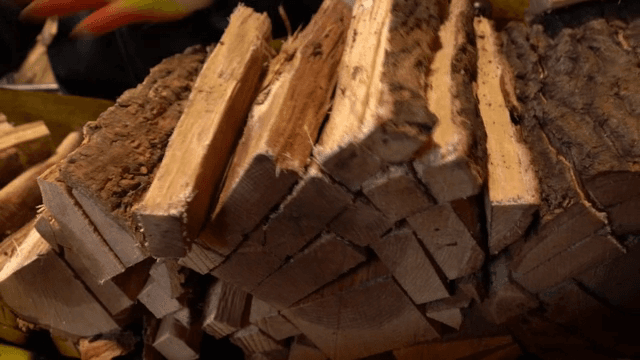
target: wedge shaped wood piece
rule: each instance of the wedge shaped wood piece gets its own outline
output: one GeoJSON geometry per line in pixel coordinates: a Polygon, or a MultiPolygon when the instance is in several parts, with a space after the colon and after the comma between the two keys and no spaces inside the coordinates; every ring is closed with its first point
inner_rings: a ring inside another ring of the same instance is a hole
{"type": "Polygon", "coordinates": [[[209,334],[219,339],[228,335],[242,328],[247,320],[249,308],[250,298],[249,294],[233,285],[223,281],[219,280],[212,285],[207,294],[203,316],[203,330],[209,334]]]}
{"type": "Polygon", "coordinates": [[[257,326],[252,324],[234,333],[230,338],[231,342],[237,345],[244,351],[245,355],[250,355],[256,353],[267,353],[267,352],[283,350],[284,348],[281,342],[277,342],[261,331],[257,326]]]}
{"type": "Polygon", "coordinates": [[[276,340],[283,340],[287,338],[301,334],[300,330],[280,314],[277,309],[265,302],[255,297],[251,301],[251,307],[250,311],[249,322],[256,325],[264,332],[276,340]]]}
{"type": "Polygon", "coordinates": [[[231,16],[230,24],[217,46],[206,62],[195,84],[183,114],[173,133],[161,164],[144,199],[135,210],[144,230],[151,254],[155,257],[184,257],[187,252],[187,240],[194,240],[205,220],[212,197],[220,185],[237,138],[242,130],[250,105],[256,96],[264,65],[268,58],[268,42],[271,32],[271,26],[267,15],[256,13],[246,6],[239,6],[231,16]]]}

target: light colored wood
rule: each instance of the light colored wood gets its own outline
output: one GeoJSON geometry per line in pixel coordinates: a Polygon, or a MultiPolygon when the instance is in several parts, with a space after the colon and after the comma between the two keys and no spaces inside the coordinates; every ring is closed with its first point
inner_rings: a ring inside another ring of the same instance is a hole
{"type": "Polygon", "coordinates": [[[321,350],[316,347],[307,337],[303,335],[298,335],[295,339],[290,348],[289,356],[288,360],[326,360],[329,358],[323,354],[321,350]]]}
{"type": "Polygon", "coordinates": [[[387,270],[379,261],[359,267],[352,273],[325,287],[282,313],[331,359],[351,359],[360,358],[379,353],[389,349],[405,347],[418,342],[436,339],[440,336],[397,285],[387,270]]]}
{"type": "Polygon", "coordinates": [[[474,355],[482,353],[483,354],[489,350],[495,349],[497,351],[516,344],[511,336],[499,336],[497,337],[472,339],[466,340],[460,340],[443,343],[434,343],[418,345],[398,350],[394,350],[393,355],[399,360],[443,360],[467,358],[473,358],[474,355]]]}
{"type": "Polygon", "coordinates": [[[118,330],[118,326],[104,308],[86,289],[84,285],[58,256],[34,228],[34,223],[25,226],[28,231],[10,237],[0,244],[1,263],[0,276],[0,290],[4,302],[22,318],[38,325],[62,331],[77,336],[89,337],[98,334],[118,330]]]}
{"type": "Polygon", "coordinates": [[[149,275],[155,279],[158,283],[167,284],[169,290],[168,295],[172,298],[179,298],[185,291],[181,284],[185,281],[185,277],[183,274],[179,273],[180,267],[174,259],[161,259],[154,263],[149,270],[149,275]]]}
{"type": "Polygon", "coordinates": [[[53,166],[38,178],[38,184],[42,193],[44,203],[64,232],[71,234],[76,242],[70,244],[80,257],[97,281],[103,281],[123,272],[125,268],[118,258],[105,242],[73,197],[69,189],[59,178],[59,166],[53,166]]]}
{"type": "Polygon", "coordinates": [[[589,0],[530,0],[529,5],[528,11],[531,15],[535,15],[550,11],[556,9],[588,1],[589,0]]]}
{"type": "Polygon", "coordinates": [[[392,222],[378,210],[372,206],[368,200],[362,197],[358,197],[355,202],[345,210],[329,224],[329,230],[359,246],[367,246],[376,239],[393,226],[392,222]]]}
{"type": "Polygon", "coordinates": [[[107,339],[100,339],[93,341],[86,339],[80,339],[78,346],[81,360],[111,360],[116,357],[125,355],[134,349],[123,345],[115,341],[107,339]]]}
{"type": "Polygon", "coordinates": [[[168,360],[194,360],[198,358],[201,335],[201,330],[196,327],[188,327],[183,324],[173,316],[169,315],[163,319],[157,332],[153,346],[160,353],[168,360]]]}
{"type": "Polygon", "coordinates": [[[185,257],[181,258],[178,262],[180,265],[191,269],[203,275],[219,265],[224,261],[225,257],[195,242],[194,242],[185,257]]]}
{"type": "Polygon", "coordinates": [[[362,189],[365,194],[372,202],[375,206],[379,209],[393,222],[400,220],[425,210],[434,204],[432,200],[426,195],[418,182],[410,172],[406,165],[394,166],[385,172],[374,177],[364,183],[362,189]]]}
{"type": "Polygon", "coordinates": [[[230,23],[218,44],[206,62],[194,86],[184,112],[173,133],[161,164],[149,189],[134,211],[142,224],[151,254],[155,257],[182,257],[186,255],[186,240],[194,240],[205,220],[212,196],[220,185],[235,144],[234,140],[239,136],[250,106],[256,95],[264,63],[268,60],[268,43],[271,33],[271,26],[267,14],[257,14],[251,8],[240,6],[231,14],[230,23]]]}
{"type": "Polygon", "coordinates": [[[410,217],[407,219],[412,229],[414,229],[418,237],[424,244],[446,276],[451,280],[474,273],[480,269],[484,261],[485,254],[470,234],[467,228],[458,217],[449,204],[445,204],[432,207],[425,211],[410,217]]]}
{"type": "Polygon", "coordinates": [[[233,285],[218,279],[210,288],[204,303],[203,322],[203,330],[209,334],[219,339],[228,335],[240,329],[245,326],[248,316],[250,296],[249,294],[233,285]]]}
{"type": "Polygon", "coordinates": [[[256,325],[264,332],[276,340],[283,340],[290,337],[298,335],[301,333],[296,327],[279,313],[277,309],[265,302],[253,296],[250,311],[249,322],[256,325]]]}
{"type": "Polygon", "coordinates": [[[8,122],[8,120],[7,116],[3,113],[0,112],[0,134],[4,133],[14,128],[12,124],[8,122]]]}
{"type": "Polygon", "coordinates": [[[476,113],[476,105],[471,86],[471,73],[475,71],[476,61],[469,43],[473,29],[470,24],[473,20],[473,11],[471,1],[465,0],[455,0],[450,3],[448,18],[439,30],[439,36],[442,47],[435,55],[428,81],[427,98],[429,109],[437,116],[438,122],[433,131],[433,147],[416,159],[413,163],[419,177],[428,187],[432,195],[441,203],[471,196],[480,192],[485,178],[485,159],[478,142],[482,142],[481,137],[484,131],[476,113]]]}
{"type": "Polygon", "coordinates": [[[5,124],[4,130],[0,132],[0,166],[3,166],[4,156],[6,150],[11,149],[16,149],[21,159],[21,165],[26,167],[43,161],[52,154],[53,146],[51,138],[51,133],[43,121],[36,121],[8,128],[5,124]]]}
{"type": "Polygon", "coordinates": [[[0,238],[7,233],[16,230],[22,226],[35,216],[36,212],[36,207],[42,203],[42,197],[38,187],[37,178],[53,165],[59,162],[63,159],[79,145],[82,140],[82,136],[77,132],[73,132],[68,135],[58,147],[53,155],[44,161],[37,164],[31,167],[0,189],[0,238]]]}
{"type": "Polygon", "coordinates": [[[417,305],[444,298],[449,297],[446,280],[441,278],[428,256],[418,242],[419,241],[409,227],[405,226],[391,232],[382,238],[373,241],[371,246],[382,261],[411,298],[417,305]]]}
{"type": "Polygon", "coordinates": [[[427,109],[424,93],[427,83],[426,79],[433,53],[437,46],[437,27],[446,10],[447,1],[418,2],[385,0],[381,1],[362,0],[355,3],[352,23],[348,34],[343,59],[338,69],[339,80],[330,118],[322,134],[314,155],[331,175],[353,191],[357,191],[365,180],[378,172],[385,162],[405,162],[430,141],[431,130],[436,121],[435,116],[427,109]]]}
{"type": "Polygon", "coordinates": [[[146,306],[156,318],[161,319],[182,309],[184,306],[182,302],[178,297],[182,294],[182,289],[180,285],[180,280],[175,272],[168,268],[166,262],[156,262],[151,268],[149,272],[151,276],[148,279],[144,287],[138,296],[138,300],[146,306]]]}
{"type": "Polygon", "coordinates": [[[257,98],[252,107],[243,136],[238,146],[216,208],[202,238],[207,234],[206,243],[212,248],[226,255],[238,244],[244,235],[250,232],[287,194],[296,181],[304,174],[308,159],[327,111],[337,79],[336,69],[342,56],[347,30],[351,17],[351,8],[341,0],[329,0],[324,2],[309,24],[301,31],[296,33],[284,43],[280,52],[271,62],[268,73],[257,98]]]}
{"type": "Polygon", "coordinates": [[[287,308],[294,303],[366,260],[365,255],[331,233],[325,233],[303,250],[297,254],[281,268],[262,282],[252,293],[256,297],[266,302],[280,310],[287,308]]]}
{"type": "Polygon", "coordinates": [[[503,96],[502,84],[503,67],[508,66],[502,56],[500,44],[491,21],[483,17],[478,17],[474,21],[478,51],[478,67],[477,94],[480,112],[487,134],[487,153],[488,179],[486,198],[487,227],[489,235],[489,249],[492,254],[496,254],[522,237],[540,203],[538,184],[528,148],[523,143],[518,131],[513,124],[503,96]]]}
{"type": "Polygon", "coordinates": [[[459,331],[461,324],[462,326],[463,318],[462,311],[458,308],[453,308],[451,309],[429,312],[425,313],[427,317],[442,323],[451,327],[459,331]]]}
{"type": "Polygon", "coordinates": [[[255,325],[251,324],[233,334],[230,338],[231,342],[240,347],[244,351],[245,355],[250,355],[256,353],[267,353],[267,352],[283,350],[284,346],[279,342],[277,342],[265,334],[255,325]]]}

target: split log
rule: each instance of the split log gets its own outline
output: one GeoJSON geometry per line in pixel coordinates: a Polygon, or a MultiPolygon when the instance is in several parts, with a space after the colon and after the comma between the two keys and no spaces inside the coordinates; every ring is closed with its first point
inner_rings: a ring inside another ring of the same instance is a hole
{"type": "Polygon", "coordinates": [[[179,259],[178,263],[182,266],[189,268],[203,275],[219,265],[225,260],[224,256],[197,243],[193,243],[186,256],[179,259]]]}
{"type": "Polygon", "coordinates": [[[335,279],[357,265],[366,260],[366,256],[332,233],[325,233],[294,257],[281,268],[262,282],[252,293],[256,297],[266,302],[280,310],[287,308],[297,301],[335,279]]]}
{"type": "Polygon", "coordinates": [[[425,359],[443,360],[448,359],[475,358],[477,357],[483,359],[487,358],[494,352],[502,351],[507,348],[511,348],[514,344],[517,345],[511,336],[501,336],[495,337],[453,341],[442,343],[430,343],[406,348],[393,351],[394,355],[398,360],[425,359]]]}
{"type": "Polygon", "coordinates": [[[303,335],[298,335],[295,339],[290,348],[289,356],[288,360],[326,360],[329,358],[321,352],[307,337],[303,335]]]}
{"type": "Polygon", "coordinates": [[[483,263],[485,254],[471,235],[465,225],[458,217],[449,203],[432,207],[425,211],[408,218],[408,223],[431,254],[442,271],[451,280],[474,273],[479,270],[483,263]]]}
{"type": "Polygon", "coordinates": [[[52,145],[51,135],[45,123],[41,121],[37,121],[13,127],[6,121],[6,117],[3,117],[4,121],[0,121],[0,188],[8,183],[28,167],[43,161],[52,154],[52,145]]]}
{"type": "Polygon", "coordinates": [[[440,336],[396,284],[389,272],[378,260],[358,268],[353,272],[341,278],[294,305],[282,313],[331,359],[351,359],[364,357],[382,352],[390,349],[404,347],[422,341],[432,340],[440,336]]]}
{"type": "Polygon", "coordinates": [[[382,238],[373,241],[371,246],[382,261],[411,298],[417,305],[443,298],[449,297],[449,292],[446,283],[446,279],[441,278],[432,261],[420,245],[411,228],[404,226],[389,233],[382,238]]]}
{"type": "Polygon", "coordinates": [[[58,256],[34,228],[34,222],[32,222],[0,244],[1,263],[0,278],[0,291],[3,301],[20,316],[30,322],[77,336],[86,337],[119,329],[118,325],[102,306],[76,277],[69,267],[58,256]]]}
{"type": "Polygon", "coordinates": [[[199,74],[188,102],[167,147],[163,160],[147,193],[134,211],[142,224],[151,254],[155,257],[185,257],[188,248],[187,240],[194,240],[204,223],[212,197],[222,181],[233,147],[243,127],[250,105],[255,98],[261,78],[264,63],[268,60],[267,48],[271,33],[271,24],[266,14],[255,13],[251,8],[240,6],[234,10],[228,27],[199,74]]]}
{"type": "Polygon", "coordinates": [[[301,334],[299,329],[280,314],[277,309],[265,302],[259,299],[254,297],[251,303],[249,322],[258,326],[262,331],[276,340],[283,340],[287,338],[301,334]]]}
{"type": "Polygon", "coordinates": [[[181,280],[176,272],[166,267],[169,265],[165,262],[156,262],[151,268],[149,272],[150,276],[141,292],[139,293],[138,298],[154,315],[158,319],[164,318],[184,308],[184,300],[182,296],[183,290],[180,284],[181,280]]]}
{"type": "Polygon", "coordinates": [[[433,146],[417,158],[413,164],[419,177],[427,186],[434,197],[441,203],[468,197],[480,192],[486,176],[486,151],[485,147],[486,135],[482,123],[477,113],[472,84],[476,77],[477,56],[473,36],[473,19],[474,13],[471,2],[466,0],[451,1],[449,16],[438,32],[442,48],[435,54],[428,81],[427,98],[429,111],[433,112],[439,121],[433,130],[433,146]]]}
{"type": "Polygon", "coordinates": [[[374,208],[366,198],[358,197],[354,203],[345,210],[329,224],[329,229],[336,234],[353,243],[360,246],[367,246],[392,227],[393,223],[385,216],[381,212],[374,208]]]}
{"type": "Polygon", "coordinates": [[[437,30],[446,13],[447,1],[418,2],[386,0],[372,2],[359,0],[354,6],[354,16],[347,37],[343,59],[338,69],[338,82],[336,95],[329,119],[313,154],[332,176],[353,191],[357,191],[365,180],[377,173],[385,163],[406,162],[430,142],[432,129],[437,120],[427,107],[423,92],[427,86],[427,74],[433,54],[437,49],[437,30]]]}
{"type": "Polygon", "coordinates": [[[182,113],[194,82],[207,55],[203,47],[192,47],[179,54],[166,59],[153,68],[142,84],[123,93],[116,104],[103,113],[96,121],[88,122],[84,129],[85,142],[61,164],[61,174],[64,181],[72,190],[74,197],[85,209],[87,215],[105,240],[116,250],[126,250],[121,255],[126,266],[133,262],[148,256],[143,237],[132,209],[143,197],[152,181],[158,165],[164,154],[167,143],[182,113]]]}
{"type": "Polygon", "coordinates": [[[226,336],[242,328],[247,325],[249,310],[251,299],[250,295],[233,285],[223,281],[218,280],[210,287],[204,303],[203,322],[203,330],[218,339],[226,336]]]}
{"type": "Polygon", "coordinates": [[[193,360],[198,359],[201,336],[201,329],[198,327],[191,327],[182,323],[175,316],[169,315],[162,319],[153,346],[160,353],[168,360],[193,360]]]}
{"type": "Polygon", "coordinates": [[[480,112],[487,134],[487,148],[488,180],[486,196],[486,211],[490,254],[496,254],[524,236],[525,231],[531,222],[540,202],[537,180],[531,162],[531,156],[512,122],[508,108],[503,97],[502,80],[503,67],[508,66],[500,53],[500,45],[492,23],[484,17],[474,19],[474,26],[478,51],[478,67],[477,94],[480,112]]]}
{"type": "Polygon", "coordinates": [[[133,344],[120,343],[120,342],[109,339],[98,339],[93,341],[86,339],[80,339],[78,349],[79,347],[80,357],[83,360],[111,360],[117,357],[127,354],[133,350],[133,344]]]}
{"type": "Polygon", "coordinates": [[[242,349],[246,356],[257,353],[266,353],[274,351],[280,351],[284,349],[284,346],[279,342],[277,342],[265,334],[255,325],[250,325],[234,333],[230,338],[231,342],[237,345],[242,349]]]}
{"type": "Polygon", "coordinates": [[[62,143],[57,148],[55,154],[44,161],[33,166],[21,174],[4,187],[0,189],[0,238],[7,234],[20,228],[36,215],[37,206],[42,203],[42,197],[38,187],[37,178],[41,175],[48,169],[62,160],[80,144],[82,138],[79,133],[75,132],[68,135],[62,143]]]}
{"type": "Polygon", "coordinates": [[[237,148],[216,208],[204,232],[208,234],[206,242],[212,248],[226,255],[238,245],[244,235],[250,232],[289,192],[294,184],[304,173],[311,150],[318,135],[319,129],[326,115],[337,79],[336,69],[342,55],[351,13],[351,8],[342,1],[332,0],[325,2],[305,28],[288,39],[277,56],[270,63],[269,70],[258,97],[252,107],[243,136],[237,148]]]}

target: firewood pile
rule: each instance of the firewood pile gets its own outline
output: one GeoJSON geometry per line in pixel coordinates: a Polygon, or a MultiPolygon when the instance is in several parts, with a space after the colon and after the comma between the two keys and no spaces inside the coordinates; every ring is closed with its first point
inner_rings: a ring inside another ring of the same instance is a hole
{"type": "MultiPolygon", "coordinates": [[[[24,320],[74,344],[118,332],[135,321],[144,325],[144,358],[197,359],[203,335],[229,339],[251,359],[358,359],[380,354],[393,359],[514,358],[526,351],[547,358],[591,358],[595,354],[622,357],[640,353],[635,326],[638,305],[640,262],[636,236],[640,231],[640,8],[634,1],[588,2],[540,16],[530,23],[512,22],[499,31],[466,0],[359,0],[351,7],[342,0],[326,0],[309,25],[288,38],[278,52],[271,46],[269,18],[240,5],[220,42],[209,49],[194,47],[157,65],[141,85],[122,94],[115,105],[84,127],[83,142],[75,151],[80,134],[71,135],[52,158],[56,162],[37,179],[44,205],[33,220],[0,243],[0,292],[4,304],[24,320]]],[[[16,145],[7,145],[0,125],[0,167],[7,165],[16,145]]],[[[48,153],[28,157],[37,163],[52,154],[48,153]]]]}

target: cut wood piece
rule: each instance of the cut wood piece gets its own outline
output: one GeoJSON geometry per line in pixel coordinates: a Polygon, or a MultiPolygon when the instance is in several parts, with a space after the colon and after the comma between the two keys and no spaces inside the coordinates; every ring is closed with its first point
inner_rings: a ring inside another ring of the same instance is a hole
{"type": "Polygon", "coordinates": [[[250,232],[288,193],[296,181],[304,174],[306,165],[320,127],[326,115],[337,79],[336,69],[342,56],[347,30],[351,17],[351,9],[344,1],[331,0],[324,2],[309,24],[301,31],[296,33],[284,43],[280,52],[270,63],[269,70],[258,97],[252,107],[244,133],[237,148],[215,210],[210,221],[204,231],[207,236],[206,243],[212,248],[226,255],[238,245],[244,235],[250,232]]]}
{"type": "Polygon", "coordinates": [[[457,309],[469,307],[471,303],[472,298],[462,292],[458,291],[451,296],[441,299],[425,304],[425,308],[427,313],[444,311],[452,309],[457,309]]]}
{"type": "Polygon", "coordinates": [[[72,196],[68,187],[59,179],[59,166],[53,166],[38,178],[38,184],[42,193],[44,203],[64,232],[73,235],[73,240],[78,240],[74,243],[70,244],[81,258],[85,265],[99,282],[109,279],[125,270],[122,263],[105,242],[72,196]]]}
{"type": "Polygon", "coordinates": [[[478,274],[474,274],[466,277],[456,279],[455,283],[456,285],[456,294],[459,292],[473,299],[478,303],[482,302],[486,295],[486,293],[482,279],[481,280],[482,275],[478,274]]]}
{"type": "Polygon", "coordinates": [[[378,260],[358,268],[350,274],[325,287],[286,310],[281,312],[331,359],[354,359],[376,354],[389,349],[404,347],[422,341],[433,340],[439,336],[415,306],[396,284],[386,268],[378,260]]]}
{"type": "Polygon", "coordinates": [[[197,327],[190,327],[183,324],[173,316],[169,315],[164,318],[160,324],[153,346],[158,351],[168,360],[194,360],[198,358],[202,330],[197,327]]]}
{"type": "Polygon", "coordinates": [[[477,356],[484,359],[484,356],[491,352],[490,350],[499,351],[516,344],[511,336],[499,336],[497,337],[483,338],[464,340],[460,340],[443,343],[433,343],[418,345],[394,351],[395,359],[402,360],[425,359],[441,360],[470,358],[477,356]]]}
{"type": "Polygon", "coordinates": [[[207,60],[197,79],[184,111],[171,137],[161,164],[147,193],[134,211],[142,224],[151,254],[155,257],[184,257],[187,252],[187,240],[195,240],[205,220],[212,196],[221,184],[235,141],[239,136],[251,104],[256,96],[264,64],[268,59],[267,45],[271,35],[271,25],[267,15],[254,12],[251,8],[240,5],[233,11],[230,22],[217,46],[207,60]]]}
{"type": "Polygon", "coordinates": [[[451,327],[459,331],[461,324],[462,326],[463,318],[462,311],[458,308],[453,308],[451,309],[429,312],[425,313],[427,317],[435,320],[451,327]]]}
{"type": "MultiPolygon", "coordinates": [[[[167,143],[182,113],[193,84],[208,53],[203,47],[192,47],[179,54],[166,59],[153,68],[143,83],[134,89],[128,90],[118,99],[117,103],[106,111],[95,121],[89,122],[84,129],[86,140],[79,149],[69,156],[61,165],[61,175],[65,183],[73,189],[73,193],[83,204],[88,204],[87,213],[93,220],[107,242],[113,244],[114,250],[146,247],[143,235],[131,209],[144,197],[157,171],[157,167],[164,154],[167,143]],[[91,202],[83,200],[87,197],[91,202]]],[[[134,252],[130,258],[135,259],[140,256],[134,252]]]]}
{"type": "Polygon", "coordinates": [[[615,239],[607,235],[594,234],[553,257],[544,263],[530,271],[523,274],[514,272],[514,279],[532,293],[537,293],[545,289],[558,284],[569,278],[578,274],[590,268],[606,262],[624,254],[626,252],[615,239]]]}
{"type": "Polygon", "coordinates": [[[478,51],[478,68],[477,91],[480,115],[487,133],[488,181],[486,196],[487,227],[489,238],[489,249],[491,254],[496,254],[522,237],[540,203],[537,178],[531,160],[531,154],[523,142],[518,131],[512,122],[510,114],[503,96],[502,75],[504,66],[508,66],[500,53],[501,49],[497,35],[490,20],[479,16],[474,21],[478,51]]]}
{"type": "Polygon", "coordinates": [[[219,339],[228,335],[242,328],[247,322],[250,303],[250,295],[237,287],[224,281],[218,280],[210,287],[204,305],[203,320],[203,330],[209,334],[219,339]]]}
{"type": "Polygon", "coordinates": [[[449,297],[449,292],[446,285],[446,279],[443,281],[428,256],[420,245],[412,230],[407,225],[395,230],[381,238],[373,241],[371,246],[382,261],[411,298],[417,305],[443,298],[449,297]]]}
{"type": "Polygon", "coordinates": [[[326,360],[329,358],[323,354],[321,350],[316,347],[307,337],[303,335],[298,335],[294,340],[290,348],[289,356],[288,360],[326,360]]]}
{"type": "Polygon", "coordinates": [[[81,358],[77,343],[72,339],[67,336],[51,334],[51,338],[53,342],[55,347],[61,355],[72,358],[81,358]]]}
{"type": "Polygon", "coordinates": [[[166,263],[158,262],[153,265],[149,272],[151,274],[142,290],[138,295],[138,299],[153,313],[156,318],[161,319],[180,310],[184,307],[182,297],[178,298],[182,289],[179,282],[171,272],[166,268],[166,263]]]}
{"type": "Polygon", "coordinates": [[[234,333],[230,338],[231,342],[240,347],[247,356],[256,353],[265,353],[273,351],[279,351],[284,349],[284,346],[279,342],[277,342],[262,332],[257,326],[252,324],[234,333]]]}
{"type": "Polygon", "coordinates": [[[87,337],[102,333],[118,330],[118,325],[102,306],[76,277],[66,264],[58,256],[34,228],[33,222],[25,226],[28,231],[15,234],[0,244],[0,253],[3,258],[0,262],[0,290],[4,302],[22,318],[38,325],[62,331],[76,336],[87,337]]]}
{"type": "Polygon", "coordinates": [[[439,45],[437,41],[437,30],[446,13],[447,1],[418,2],[385,0],[372,2],[359,0],[354,6],[354,15],[348,35],[343,59],[338,69],[338,85],[330,118],[324,129],[314,154],[326,171],[353,191],[357,191],[365,180],[377,173],[385,163],[396,163],[408,161],[422,148],[430,142],[432,129],[437,120],[427,107],[424,95],[431,60],[439,45]]]}
{"type": "Polygon", "coordinates": [[[439,30],[439,40],[443,47],[434,56],[428,81],[427,98],[429,111],[433,112],[438,120],[433,131],[433,146],[412,162],[419,177],[427,186],[434,197],[441,203],[471,196],[480,192],[486,176],[486,151],[485,146],[486,134],[477,112],[472,83],[475,79],[477,56],[473,36],[473,23],[474,12],[471,2],[466,0],[455,0],[450,3],[448,18],[439,30]]]}
{"type": "Polygon", "coordinates": [[[312,243],[259,285],[252,293],[256,297],[268,303],[278,309],[283,310],[302,298],[335,279],[360,263],[366,260],[365,255],[331,233],[325,233],[312,243]]]}
{"type": "Polygon", "coordinates": [[[7,117],[4,113],[0,113],[0,133],[3,133],[9,130],[13,129],[13,125],[11,125],[8,121],[7,117]]]}
{"type": "Polygon", "coordinates": [[[154,278],[158,282],[164,284],[168,284],[169,293],[167,294],[172,298],[177,298],[183,294],[186,290],[182,287],[182,283],[186,280],[183,274],[179,273],[180,267],[175,260],[165,259],[156,261],[149,271],[149,275],[154,278]]]}
{"type": "Polygon", "coordinates": [[[356,199],[355,203],[350,206],[328,225],[331,231],[359,246],[367,246],[372,242],[377,239],[385,232],[392,227],[393,223],[379,211],[374,208],[365,198],[360,197],[356,199]]]}
{"type": "Polygon", "coordinates": [[[418,237],[424,244],[446,276],[451,280],[471,274],[479,270],[483,263],[485,254],[470,234],[467,228],[458,217],[449,203],[432,207],[407,219],[412,229],[414,229],[418,237]]]}
{"type": "Polygon", "coordinates": [[[52,154],[53,144],[49,130],[43,121],[36,121],[13,127],[5,122],[2,130],[0,130],[0,169],[3,173],[0,176],[0,186],[4,185],[26,168],[43,161],[52,154]]]}
{"type": "Polygon", "coordinates": [[[264,332],[276,340],[283,340],[290,337],[298,335],[302,332],[279,313],[277,309],[265,302],[259,299],[254,297],[251,303],[249,322],[256,325],[264,332]]]}
{"type": "Polygon", "coordinates": [[[96,340],[80,339],[78,347],[80,354],[80,358],[83,360],[111,360],[116,357],[122,356],[127,354],[133,350],[133,344],[124,344],[108,339],[100,339],[96,340]]]}
{"type": "Polygon", "coordinates": [[[177,262],[182,266],[189,268],[203,275],[207,273],[219,265],[224,261],[225,257],[195,242],[194,242],[185,257],[182,258],[177,262]]]}
{"type": "Polygon", "coordinates": [[[411,173],[406,165],[395,166],[364,183],[362,189],[365,194],[373,203],[380,210],[393,222],[406,218],[417,213],[425,210],[433,205],[433,201],[425,193],[418,182],[411,173]]]}
{"type": "Polygon", "coordinates": [[[539,14],[556,9],[588,1],[589,0],[530,0],[529,5],[528,11],[531,15],[535,15],[539,14]]]}
{"type": "Polygon", "coordinates": [[[495,324],[502,324],[512,320],[518,316],[523,314],[530,310],[534,309],[540,305],[535,297],[524,289],[518,284],[512,281],[506,283],[492,288],[487,299],[482,304],[485,316],[495,324]]]}
{"type": "Polygon", "coordinates": [[[0,238],[7,234],[20,228],[36,215],[37,206],[42,203],[42,197],[38,187],[37,178],[53,165],[58,163],[63,159],[79,145],[82,140],[82,136],[77,132],[71,132],[56,149],[56,153],[44,161],[37,164],[31,167],[0,189],[0,238]]]}
{"type": "Polygon", "coordinates": [[[270,351],[265,353],[257,353],[253,354],[249,357],[246,359],[255,360],[287,360],[289,355],[289,348],[285,348],[281,350],[270,351]]]}
{"type": "Polygon", "coordinates": [[[285,201],[281,204],[279,209],[270,219],[265,229],[264,249],[282,260],[296,253],[323,230],[329,222],[333,219],[352,202],[351,194],[322,173],[316,163],[312,163],[303,179],[299,182],[285,201]]]}

